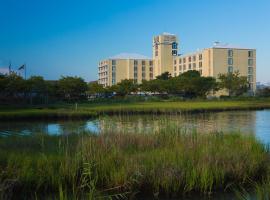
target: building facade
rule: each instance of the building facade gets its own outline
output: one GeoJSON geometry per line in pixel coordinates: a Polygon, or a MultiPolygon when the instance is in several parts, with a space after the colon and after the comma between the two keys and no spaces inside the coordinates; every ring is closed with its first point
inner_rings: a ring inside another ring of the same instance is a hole
{"type": "Polygon", "coordinates": [[[133,79],[135,83],[141,84],[143,80],[150,80],[154,78],[153,66],[153,62],[152,59],[148,58],[148,57],[137,54],[120,54],[118,55],[102,61],[99,64],[99,78],[98,83],[103,85],[104,87],[111,86],[120,82],[125,79],[133,79]]]}
{"type": "Polygon", "coordinates": [[[213,47],[205,49],[192,53],[186,55],[182,55],[174,57],[174,65],[172,73],[171,71],[172,76],[177,76],[186,71],[191,70],[195,70],[199,71],[201,75],[206,77],[209,76],[213,77],[218,78],[219,74],[225,74],[229,72],[239,72],[241,76],[246,76],[250,85],[250,88],[254,93],[256,89],[256,49],[250,49],[244,48],[228,45],[223,45],[218,43],[214,43],[213,47]]]}
{"type": "Polygon", "coordinates": [[[250,84],[251,91],[255,92],[256,88],[256,49],[244,48],[216,42],[212,47],[203,49],[189,54],[179,54],[179,41],[176,35],[168,33],[164,33],[153,37],[152,47],[153,49],[153,54],[152,59],[138,54],[121,54],[102,61],[99,64],[99,78],[98,82],[104,86],[104,87],[113,85],[125,79],[133,79],[136,83],[140,83],[144,80],[150,80],[163,73],[168,71],[173,77],[190,70],[198,70],[202,76],[209,76],[218,78],[219,74],[224,74],[230,72],[239,72],[241,76],[246,76],[250,84]]]}

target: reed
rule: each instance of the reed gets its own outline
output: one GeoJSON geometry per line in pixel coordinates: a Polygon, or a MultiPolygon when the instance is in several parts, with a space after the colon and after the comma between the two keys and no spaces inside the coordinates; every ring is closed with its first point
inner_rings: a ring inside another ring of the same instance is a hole
{"type": "Polygon", "coordinates": [[[220,111],[243,110],[253,110],[270,108],[270,103],[269,99],[263,99],[261,100],[236,100],[224,101],[220,100],[206,101],[208,100],[200,101],[180,101],[176,102],[170,101],[148,102],[134,102],[112,103],[79,103],[76,110],[74,104],[62,104],[52,105],[48,107],[41,106],[41,107],[25,107],[23,108],[6,106],[8,107],[0,107],[0,120],[23,119],[44,119],[59,118],[63,119],[70,118],[74,119],[77,118],[84,118],[97,117],[98,115],[129,114],[174,114],[186,112],[207,112],[220,111]]]}
{"type": "Polygon", "coordinates": [[[231,190],[231,186],[236,187],[252,186],[251,182],[260,184],[269,174],[269,151],[252,136],[245,136],[239,133],[232,133],[228,134],[218,133],[199,134],[195,132],[187,134],[175,126],[169,125],[149,133],[129,133],[119,130],[110,130],[98,135],[89,133],[54,136],[39,134],[27,136],[0,137],[0,193],[2,198],[17,198],[17,194],[33,197],[46,194],[56,195],[60,199],[77,198],[98,199],[96,198],[111,199],[123,199],[138,195],[163,196],[173,197],[195,192],[204,195],[211,195],[216,192],[231,190]]]}

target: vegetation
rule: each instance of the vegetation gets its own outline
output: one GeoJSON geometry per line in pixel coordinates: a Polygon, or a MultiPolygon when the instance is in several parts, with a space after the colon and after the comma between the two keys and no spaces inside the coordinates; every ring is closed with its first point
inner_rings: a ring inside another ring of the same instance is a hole
{"type": "Polygon", "coordinates": [[[159,101],[155,102],[151,101],[142,102],[122,101],[117,101],[113,103],[111,101],[103,103],[98,102],[96,103],[86,103],[72,104],[55,104],[48,106],[43,107],[41,106],[34,107],[34,106],[25,107],[5,106],[0,107],[0,120],[21,119],[35,119],[60,118],[76,118],[95,117],[99,115],[122,114],[120,113],[129,114],[174,114],[186,112],[206,112],[215,111],[238,110],[249,110],[270,108],[270,103],[269,99],[262,99],[258,100],[254,100],[250,100],[218,101],[214,100],[208,101],[202,100],[204,101],[159,101]]]}
{"type": "Polygon", "coordinates": [[[100,97],[113,99],[114,98],[124,98],[129,95],[144,94],[150,96],[166,97],[171,96],[180,97],[184,99],[199,98],[205,98],[210,95],[221,89],[228,89],[230,96],[239,96],[248,91],[246,77],[240,77],[238,73],[220,75],[218,82],[214,77],[202,77],[199,72],[194,70],[186,72],[176,77],[172,77],[167,71],[153,80],[147,81],[143,80],[142,84],[138,84],[133,80],[123,80],[115,85],[105,88],[96,82],[94,82],[87,84],[81,77],[62,77],[56,81],[46,81],[40,76],[33,76],[26,80],[14,73],[7,75],[0,75],[0,102],[7,104],[46,104],[60,102],[80,102],[90,98],[95,98],[100,97]]]}
{"type": "Polygon", "coordinates": [[[170,197],[188,195],[194,192],[204,195],[211,195],[216,192],[233,190],[233,188],[248,187],[251,181],[258,184],[268,176],[269,160],[269,151],[252,136],[244,136],[236,133],[228,134],[217,133],[207,134],[186,134],[173,126],[169,125],[154,132],[146,134],[128,133],[114,130],[98,135],[87,133],[81,135],[51,136],[40,134],[29,136],[0,137],[0,189],[2,198],[18,198],[17,194],[36,197],[51,194],[56,196],[60,199],[64,199],[68,196],[77,199],[83,196],[92,199],[102,198],[109,199],[116,197],[120,199],[131,198],[137,195],[142,195],[156,197],[165,196],[170,197]]]}
{"type": "Polygon", "coordinates": [[[240,77],[240,73],[238,72],[233,72],[235,73],[221,74],[219,75],[220,85],[220,87],[226,89],[228,92],[230,97],[233,96],[239,96],[243,94],[248,91],[249,85],[248,80],[247,82],[247,77],[243,76],[244,77],[240,77]]]}
{"type": "Polygon", "coordinates": [[[264,88],[257,90],[257,96],[262,97],[270,97],[270,87],[265,87],[267,88],[264,88]]]}

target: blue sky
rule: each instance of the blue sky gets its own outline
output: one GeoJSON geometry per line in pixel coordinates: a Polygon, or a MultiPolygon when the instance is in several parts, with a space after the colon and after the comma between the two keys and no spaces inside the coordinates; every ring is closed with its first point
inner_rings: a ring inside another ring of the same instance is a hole
{"type": "Polygon", "coordinates": [[[219,41],[257,49],[257,80],[263,82],[270,82],[270,62],[269,58],[270,50],[270,27],[269,23],[270,17],[270,0],[264,0],[155,0],[76,0],[0,0],[0,67],[7,66],[10,59],[14,68],[26,62],[28,75],[41,75],[48,79],[57,79],[62,75],[74,75],[81,76],[88,81],[97,79],[97,64],[99,60],[122,52],[140,53],[152,57],[151,41],[152,36],[164,32],[176,33],[179,37],[181,53],[191,52],[199,48],[210,47],[214,41],[219,41]]]}

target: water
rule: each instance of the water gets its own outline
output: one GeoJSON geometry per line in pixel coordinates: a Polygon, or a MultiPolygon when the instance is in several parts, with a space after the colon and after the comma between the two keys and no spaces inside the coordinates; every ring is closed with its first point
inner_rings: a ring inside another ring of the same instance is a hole
{"type": "Polygon", "coordinates": [[[0,122],[0,136],[7,137],[13,135],[30,135],[38,133],[41,133],[53,135],[58,135],[62,134],[67,135],[73,133],[91,132],[98,133],[114,131],[145,133],[156,131],[167,126],[168,124],[184,130],[182,131],[187,131],[210,132],[220,131],[225,132],[241,132],[245,134],[254,134],[262,143],[270,144],[270,110],[261,110],[259,111],[237,111],[227,112],[207,113],[193,114],[171,115],[148,115],[118,116],[102,117],[93,120],[59,121],[24,121],[0,122]]]}

